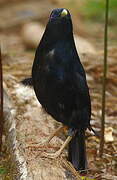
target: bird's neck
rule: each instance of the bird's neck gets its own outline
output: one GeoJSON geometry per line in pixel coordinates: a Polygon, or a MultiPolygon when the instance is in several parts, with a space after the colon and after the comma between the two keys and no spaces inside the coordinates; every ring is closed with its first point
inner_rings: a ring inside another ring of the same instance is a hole
{"type": "Polygon", "coordinates": [[[47,25],[41,41],[41,45],[45,47],[50,46],[58,42],[59,41],[66,40],[64,41],[69,41],[70,39],[70,42],[72,38],[73,40],[73,30],[72,23],[69,19],[69,21],[65,21],[58,23],[54,22],[56,23],[47,22],[49,23],[47,25]]]}
{"type": "Polygon", "coordinates": [[[53,44],[59,43],[60,42],[64,42],[62,41],[67,42],[74,42],[73,37],[73,33],[71,33],[71,32],[66,34],[64,33],[58,33],[60,32],[57,33],[46,31],[45,32],[40,43],[41,48],[44,47],[42,48],[47,48],[53,46],[53,44]]]}

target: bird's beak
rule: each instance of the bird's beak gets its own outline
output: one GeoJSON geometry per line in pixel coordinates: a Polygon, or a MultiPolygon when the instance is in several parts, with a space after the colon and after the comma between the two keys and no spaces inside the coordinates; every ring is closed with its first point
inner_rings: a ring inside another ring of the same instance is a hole
{"type": "Polygon", "coordinates": [[[63,17],[67,15],[68,13],[66,9],[62,9],[64,10],[61,12],[61,17],[63,17]]]}

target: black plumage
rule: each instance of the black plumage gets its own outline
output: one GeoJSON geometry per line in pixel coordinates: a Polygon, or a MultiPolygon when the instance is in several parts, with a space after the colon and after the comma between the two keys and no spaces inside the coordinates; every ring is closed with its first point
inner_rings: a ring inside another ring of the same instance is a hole
{"type": "Polygon", "coordinates": [[[85,142],[85,129],[90,128],[91,108],[91,104],[88,86],[87,85],[85,72],[83,67],[80,61],[75,45],[73,35],[73,29],[72,25],[71,16],[68,10],[60,8],[62,9],[57,9],[53,10],[51,14],[44,33],[39,45],[37,48],[33,65],[32,70],[32,82],[36,96],[39,101],[46,111],[56,120],[68,126],[69,131],[76,132],[73,138],[69,144],[68,158],[73,165],[77,170],[81,170],[86,169],[87,165],[86,151],[85,142]]]}

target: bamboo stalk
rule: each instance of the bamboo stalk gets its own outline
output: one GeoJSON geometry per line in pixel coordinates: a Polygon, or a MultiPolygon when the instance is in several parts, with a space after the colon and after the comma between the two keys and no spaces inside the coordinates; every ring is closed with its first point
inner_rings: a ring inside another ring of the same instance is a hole
{"type": "Polygon", "coordinates": [[[107,58],[108,48],[107,50],[108,44],[108,20],[109,4],[109,0],[106,0],[105,15],[105,25],[104,40],[104,57],[103,72],[103,79],[102,94],[102,111],[101,126],[101,133],[100,146],[100,150],[99,154],[101,158],[103,154],[104,144],[104,139],[105,123],[105,108],[106,102],[105,104],[106,94],[106,85],[107,69],[107,58]]]}
{"type": "Polygon", "coordinates": [[[3,80],[2,67],[2,61],[1,50],[1,46],[0,49],[0,153],[2,149],[2,141],[3,127],[3,80]]]}

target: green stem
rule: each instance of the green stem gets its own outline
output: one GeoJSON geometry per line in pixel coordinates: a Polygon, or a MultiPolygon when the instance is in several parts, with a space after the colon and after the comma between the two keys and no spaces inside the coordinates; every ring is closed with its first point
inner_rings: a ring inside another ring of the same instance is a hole
{"type": "Polygon", "coordinates": [[[2,67],[2,62],[1,51],[1,47],[0,50],[0,151],[1,153],[2,145],[2,141],[3,127],[3,80],[2,67]]]}
{"type": "Polygon", "coordinates": [[[106,4],[105,17],[105,25],[104,40],[104,62],[103,69],[104,67],[103,72],[103,80],[102,95],[102,111],[101,126],[101,133],[100,148],[100,156],[101,158],[103,154],[104,144],[104,138],[105,122],[105,102],[106,88],[106,84],[107,68],[107,58],[108,48],[107,50],[108,43],[107,45],[108,41],[108,20],[109,4],[109,0],[106,0],[106,4]]]}

